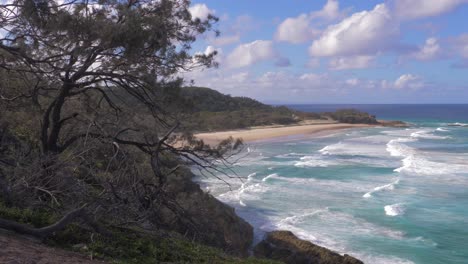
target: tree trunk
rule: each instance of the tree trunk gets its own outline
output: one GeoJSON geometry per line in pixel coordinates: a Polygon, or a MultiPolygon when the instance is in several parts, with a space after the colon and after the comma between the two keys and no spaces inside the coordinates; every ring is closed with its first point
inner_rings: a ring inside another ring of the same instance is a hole
{"type": "Polygon", "coordinates": [[[76,218],[83,217],[85,214],[84,207],[81,208],[72,211],[68,213],[61,219],[57,222],[51,225],[44,227],[40,228],[36,228],[23,224],[13,221],[0,218],[0,228],[13,231],[20,234],[29,235],[40,238],[45,238],[51,235],[52,233],[57,232],[65,228],[69,224],[73,222],[76,218]]]}

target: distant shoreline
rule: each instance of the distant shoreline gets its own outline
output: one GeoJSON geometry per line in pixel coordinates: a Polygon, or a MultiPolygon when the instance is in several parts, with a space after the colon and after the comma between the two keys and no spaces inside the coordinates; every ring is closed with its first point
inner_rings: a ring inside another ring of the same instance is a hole
{"type": "Polygon", "coordinates": [[[229,137],[237,138],[241,138],[245,143],[262,140],[268,140],[287,136],[300,135],[306,135],[315,134],[319,132],[330,132],[343,129],[356,128],[364,128],[381,126],[381,124],[358,124],[336,123],[321,123],[315,124],[308,124],[284,126],[280,126],[272,127],[273,126],[257,127],[248,129],[213,132],[194,134],[197,138],[201,139],[206,143],[212,145],[216,144],[229,137]]]}

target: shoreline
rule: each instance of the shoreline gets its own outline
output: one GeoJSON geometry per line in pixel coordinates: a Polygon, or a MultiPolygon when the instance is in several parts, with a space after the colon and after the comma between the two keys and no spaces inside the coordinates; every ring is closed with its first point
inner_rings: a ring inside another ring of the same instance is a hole
{"type": "Polygon", "coordinates": [[[303,125],[281,126],[273,127],[269,126],[238,130],[223,131],[202,133],[195,134],[195,137],[202,140],[209,145],[216,144],[229,137],[237,138],[241,138],[244,143],[251,143],[257,141],[270,140],[287,136],[308,135],[315,134],[321,132],[332,132],[338,130],[354,128],[366,128],[382,126],[381,124],[358,124],[336,123],[329,123],[325,124],[321,123],[322,124],[307,124],[303,125]]]}

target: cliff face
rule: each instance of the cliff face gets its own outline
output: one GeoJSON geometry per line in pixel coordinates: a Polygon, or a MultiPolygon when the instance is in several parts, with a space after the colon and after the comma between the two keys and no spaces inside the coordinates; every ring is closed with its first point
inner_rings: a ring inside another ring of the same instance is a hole
{"type": "Polygon", "coordinates": [[[158,215],[159,221],[163,223],[163,228],[175,231],[185,235],[189,238],[208,245],[221,248],[228,253],[239,256],[247,256],[249,247],[252,243],[253,237],[253,229],[251,225],[236,215],[235,210],[231,207],[222,203],[212,196],[202,191],[198,184],[192,182],[193,175],[188,169],[178,175],[169,179],[166,192],[174,194],[175,201],[185,210],[190,219],[176,217],[172,211],[162,207],[158,215]]]}
{"type": "Polygon", "coordinates": [[[297,238],[294,234],[289,231],[274,231],[267,234],[265,239],[258,244],[254,249],[254,256],[276,260],[284,262],[288,264],[363,264],[363,262],[355,258],[348,255],[343,256],[330,250],[316,245],[310,242],[297,238]]]}

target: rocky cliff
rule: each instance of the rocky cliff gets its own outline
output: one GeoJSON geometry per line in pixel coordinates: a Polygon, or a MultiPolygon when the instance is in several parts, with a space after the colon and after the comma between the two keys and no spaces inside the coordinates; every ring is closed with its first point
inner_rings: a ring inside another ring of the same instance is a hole
{"type": "Polygon", "coordinates": [[[163,228],[184,234],[189,238],[208,245],[221,248],[227,253],[239,256],[247,256],[249,247],[251,246],[253,238],[253,229],[251,225],[241,218],[237,216],[233,208],[219,201],[209,194],[203,192],[199,186],[192,181],[193,175],[189,170],[185,170],[176,176],[169,179],[166,192],[174,194],[175,200],[185,211],[191,219],[176,217],[172,211],[163,207],[158,216],[163,224],[163,228]]]}
{"type": "Polygon", "coordinates": [[[281,261],[290,264],[363,264],[363,262],[355,258],[348,255],[343,256],[330,250],[316,245],[312,243],[298,238],[291,231],[274,231],[267,234],[264,240],[259,243],[254,249],[254,253],[256,257],[266,258],[281,261]]]}

